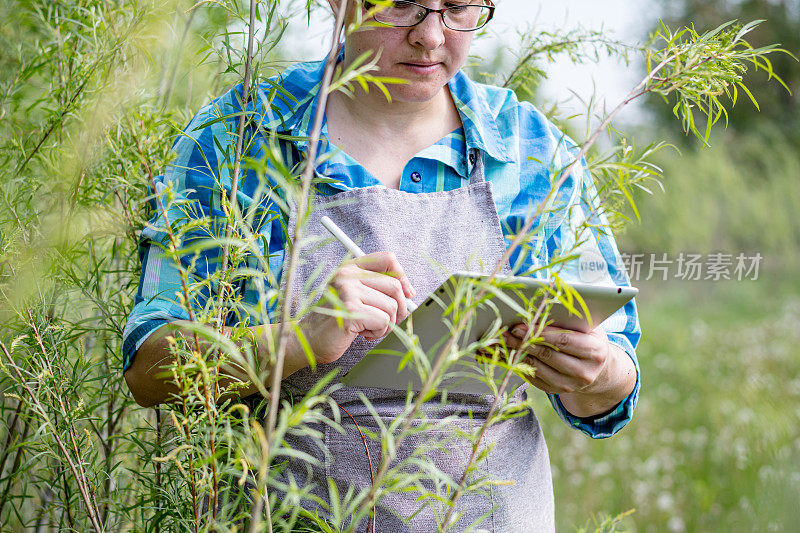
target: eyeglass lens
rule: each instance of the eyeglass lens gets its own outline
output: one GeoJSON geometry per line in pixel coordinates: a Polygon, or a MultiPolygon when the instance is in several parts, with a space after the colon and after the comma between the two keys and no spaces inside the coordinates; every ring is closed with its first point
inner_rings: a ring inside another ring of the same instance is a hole
{"type": "MultiPolygon", "coordinates": [[[[447,27],[457,30],[474,30],[484,25],[491,14],[491,8],[485,5],[482,0],[464,0],[445,3],[444,22],[447,27]]],[[[424,7],[408,1],[395,1],[380,9],[375,15],[375,19],[379,22],[390,25],[403,27],[417,25],[425,16],[427,11],[424,7]]]]}

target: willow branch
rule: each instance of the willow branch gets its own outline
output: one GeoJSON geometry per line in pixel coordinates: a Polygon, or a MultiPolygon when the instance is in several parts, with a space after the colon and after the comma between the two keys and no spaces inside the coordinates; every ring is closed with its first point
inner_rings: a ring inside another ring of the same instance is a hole
{"type": "MultiPolygon", "coordinates": [[[[316,159],[329,89],[332,80],[338,52],[340,35],[343,29],[349,0],[342,0],[336,15],[335,26],[322,80],[319,89],[319,98],[308,142],[308,151],[305,165],[301,180],[301,185],[295,219],[302,222],[308,209],[308,199],[312,179],[316,166],[316,159]]],[[[303,230],[302,223],[297,223],[292,238],[292,245],[285,275],[286,279],[286,292],[282,308],[274,363],[271,367],[271,382],[269,409],[266,424],[266,445],[272,448],[277,418],[281,383],[290,329],[292,288],[301,249],[300,243],[303,230]]],[[[250,532],[256,532],[260,520],[258,519],[265,498],[257,498],[251,515],[250,532]]],[[[268,524],[269,531],[273,530],[269,519],[268,524]]],[[[261,478],[260,483],[265,482],[261,478]]],[[[267,332],[265,327],[265,337],[267,332]]]]}
{"type": "MultiPolygon", "coordinates": [[[[156,186],[154,175],[148,163],[142,148],[130,122],[126,117],[131,133],[136,148],[146,172],[148,179],[156,200],[158,209],[161,213],[165,224],[165,232],[167,233],[170,243],[170,249],[173,253],[178,251],[178,243],[170,222],[167,211],[164,205],[156,186]]],[[[190,321],[194,322],[194,317],[190,302],[188,285],[182,271],[181,272],[180,280],[181,282],[181,289],[185,304],[185,309],[190,321]]],[[[199,339],[196,333],[192,333],[197,353],[201,353],[199,339]]]]}
{"type": "Polygon", "coordinates": [[[31,401],[36,408],[43,420],[45,424],[51,426],[51,433],[66,462],[78,484],[80,491],[81,497],[87,510],[87,513],[92,524],[93,529],[99,533],[104,531],[99,521],[98,514],[88,488],[88,483],[84,475],[79,474],[78,468],[72,458],[66,446],[60,437],[58,429],[52,423],[49,418],[45,409],[40,402],[36,394],[29,386],[4,344],[0,341],[0,349],[4,354],[11,368],[17,376],[21,385],[27,393],[31,401]]]}
{"type": "MultiPolygon", "coordinates": [[[[300,221],[304,219],[308,209],[308,198],[310,191],[311,180],[314,174],[318,148],[328,95],[328,91],[333,76],[339,45],[339,37],[343,29],[348,0],[343,0],[340,5],[336,17],[335,27],[322,81],[319,90],[319,98],[308,143],[308,151],[306,163],[301,180],[301,186],[295,218],[300,221]]],[[[299,260],[303,227],[299,222],[295,227],[290,255],[286,273],[286,291],[279,329],[275,364],[272,370],[272,385],[270,397],[270,407],[267,422],[267,435],[271,439],[277,418],[279,392],[290,328],[292,287],[296,275],[295,268],[299,260]]]]}
{"type": "MultiPolygon", "coordinates": [[[[238,213],[238,204],[237,200],[244,133],[246,123],[247,107],[251,90],[250,90],[253,50],[255,35],[256,16],[258,0],[250,0],[247,51],[245,61],[245,68],[242,92],[241,112],[238,118],[237,136],[235,149],[231,188],[229,204],[234,213],[238,213]]],[[[226,241],[223,247],[221,273],[227,269],[229,257],[229,241],[233,232],[233,226],[228,224],[226,234],[226,241]]]]}
{"type": "MultiPolygon", "coordinates": [[[[536,219],[542,214],[554,195],[572,174],[575,168],[590,150],[600,136],[622,110],[634,100],[649,92],[647,86],[657,73],[661,71],[668,63],[675,59],[678,55],[673,55],[665,59],[640,81],[603,121],[584,144],[580,152],[563,172],[560,178],[550,190],[547,197],[541,202],[535,214],[527,219],[521,230],[517,234],[504,255],[498,263],[490,278],[489,282],[495,279],[511,256],[531,229],[536,219]]],[[[498,400],[505,392],[508,386],[512,372],[509,367],[506,373],[474,444],[470,459],[458,486],[451,496],[449,509],[444,522],[444,529],[445,533],[450,526],[456,503],[463,493],[468,471],[476,458],[480,443],[491,423],[492,418],[497,408],[498,400]]],[[[449,346],[437,357],[437,367],[441,369],[445,354],[450,350],[449,346]]],[[[537,309],[537,317],[541,315],[545,302],[544,298],[537,309]]],[[[523,346],[529,341],[532,332],[529,328],[523,341],[523,346]]],[[[473,307],[465,314],[467,319],[471,318],[473,307]]],[[[523,350],[518,350],[517,359],[521,356],[523,350]]],[[[467,320],[463,320],[459,323],[466,325],[467,320]]],[[[478,300],[484,294],[478,292],[478,300]]],[[[453,339],[448,345],[453,345],[453,339]]]]}

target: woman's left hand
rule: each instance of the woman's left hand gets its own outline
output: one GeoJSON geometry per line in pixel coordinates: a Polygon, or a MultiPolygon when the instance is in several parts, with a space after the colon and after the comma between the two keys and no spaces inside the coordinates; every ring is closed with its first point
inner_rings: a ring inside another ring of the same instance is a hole
{"type": "MultiPolygon", "coordinates": [[[[588,417],[608,411],[630,394],[636,384],[636,372],[632,360],[624,350],[609,342],[608,337],[602,328],[584,333],[547,326],[541,332],[543,343],[527,347],[524,361],[535,369],[535,377],[529,379],[531,384],[550,394],[558,394],[566,408],[575,416],[588,417]]],[[[519,349],[527,332],[526,324],[518,324],[503,335],[508,349],[519,349]]]]}
{"type": "MultiPolygon", "coordinates": [[[[536,369],[535,377],[530,381],[533,385],[548,393],[557,394],[580,392],[591,388],[601,376],[606,366],[609,356],[609,347],[608,338],[602,328],[598,328],[588,333],[583,333],[546,326],[541,333],[543,342],[526,348],[525,362],[536,369]]],[[[519,349],[527,332],[526,324],[519,324],[503,335],[508,349],[519,349]]]]}

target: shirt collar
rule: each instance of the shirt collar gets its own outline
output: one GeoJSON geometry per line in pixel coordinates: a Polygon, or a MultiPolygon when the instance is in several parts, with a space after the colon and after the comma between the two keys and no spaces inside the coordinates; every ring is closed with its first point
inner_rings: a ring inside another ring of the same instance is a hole
{"type": "Polygon", "coordinates": [[[448,85],[455,104],[460,114],[464,128],[467,147],[468,151],[474,148],[479,149],[497,161],[505,163],[516,162],[514,152],[510,149],[500,131],[495,114],[490,107],[488,95],[482,90],[481,86],[470,80],[464,72],[460,70],[450,81],[448,85]]]}

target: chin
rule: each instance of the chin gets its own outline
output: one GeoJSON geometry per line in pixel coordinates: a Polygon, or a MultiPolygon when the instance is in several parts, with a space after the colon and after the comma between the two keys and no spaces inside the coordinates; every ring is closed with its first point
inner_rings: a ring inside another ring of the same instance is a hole
{"type": "Polygon", "coordinates": [[[427,85],[423,86],[413,86],[416,84],[409,84],[405,86],[395,86],[389,89],[393,102],[416,103],[421,103],[428,102],[439,94],[445,84],[438,84],[431,86],[427,85]]]}

